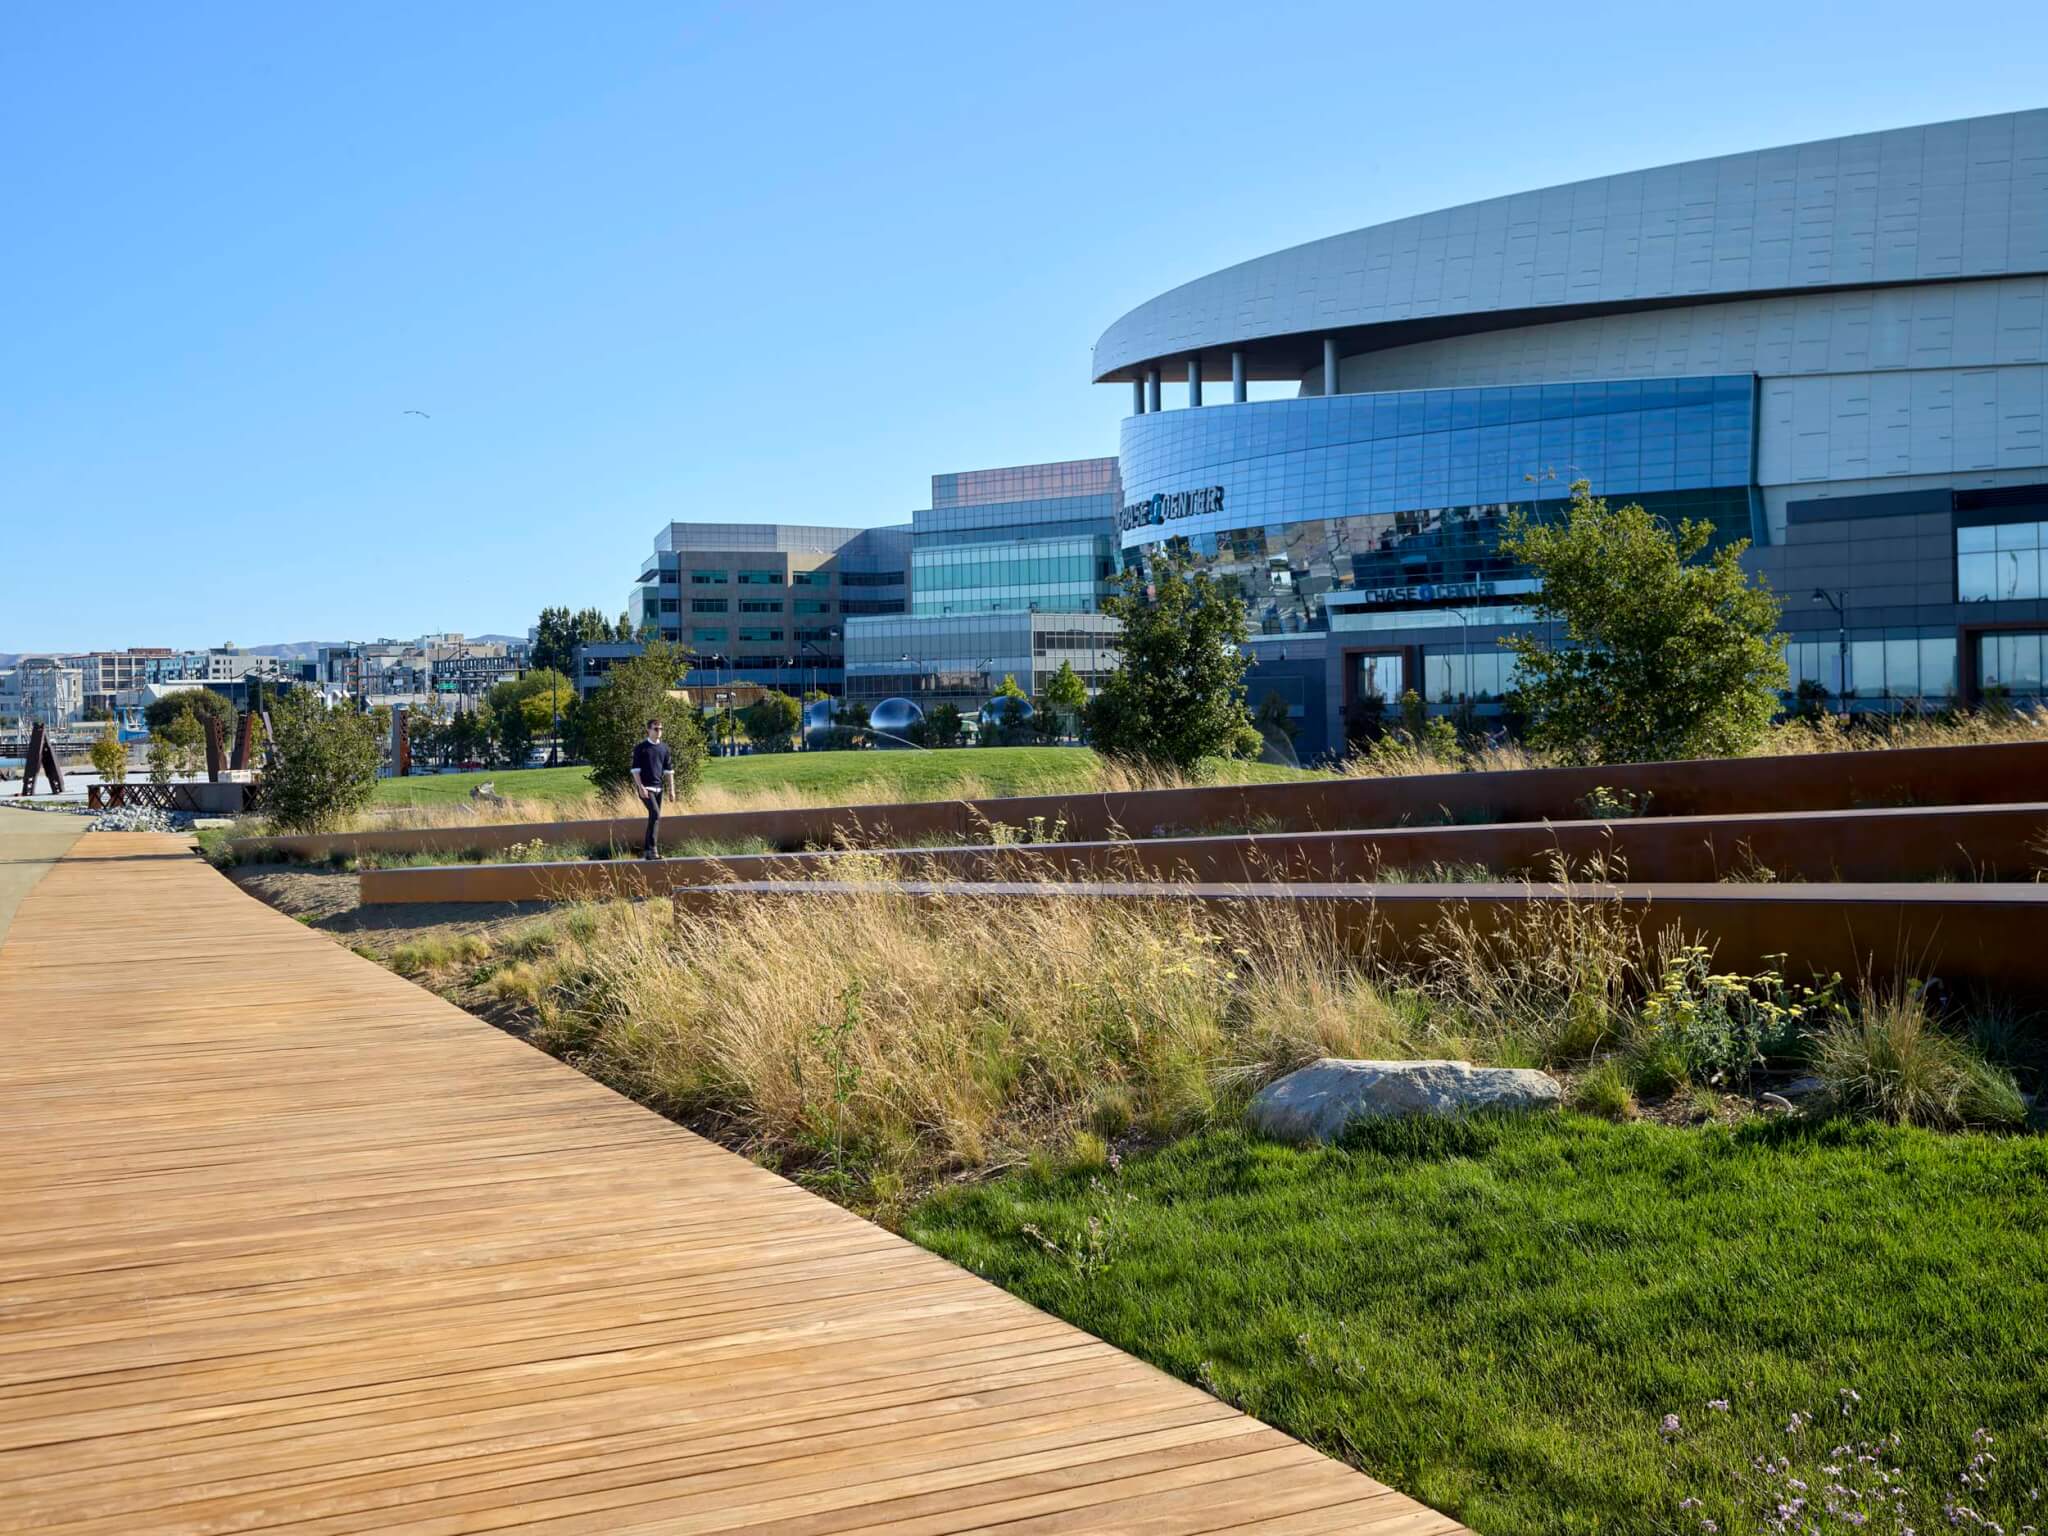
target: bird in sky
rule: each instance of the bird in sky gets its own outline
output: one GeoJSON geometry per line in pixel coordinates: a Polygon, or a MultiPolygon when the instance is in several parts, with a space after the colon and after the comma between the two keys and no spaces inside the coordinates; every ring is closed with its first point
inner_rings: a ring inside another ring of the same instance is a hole
{"type": "Polygon", "coordinates": [[[402,414],[416,415],[425,419],[431,419],[428,413],[415,409],[406,409],[402,414]]]}

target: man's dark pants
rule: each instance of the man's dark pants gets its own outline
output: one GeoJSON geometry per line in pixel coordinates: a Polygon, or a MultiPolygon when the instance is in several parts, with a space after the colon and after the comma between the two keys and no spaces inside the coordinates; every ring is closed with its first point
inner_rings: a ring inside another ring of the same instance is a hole
{"type": "Polygon", "coordinates": [[[655,790],[647,793],[645,798],[648,816],[643,856],[651,858],[657,854],[657,833],[661,812],[663,794],[662,790],[655,790]]]}

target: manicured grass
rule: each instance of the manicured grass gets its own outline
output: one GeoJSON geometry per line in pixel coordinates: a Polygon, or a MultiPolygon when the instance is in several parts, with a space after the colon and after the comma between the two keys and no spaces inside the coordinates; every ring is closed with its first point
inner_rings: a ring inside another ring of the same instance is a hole
{"type": "MultiPolygon", "coordinates": [[[[1724,1532],[1766,1529],[1756,1514],[1796,1475],[1819,1502],[1836,1444],[1902,1432],[1882,1461],[1903,1470],[1921,1531],[1949,1527],[1939,1510],[1985,1426],[1998,1437],[1991,1487],[1968,1495],[1976,1509],[2038,1520],[2048,1425],[2048,1142],[1851,1126],[1690,1130],[1568,1117],[1558,1121],[1389,1124],[1349,1149],[1295,1150],[1217,1130],[1098,1175],[1026,1173],[926,1200],[905,1223],[911,1236],[1038,1304],[1459,1517],[1487,1536],[1567,1532],[1694,1532],[1707,1516],[1724,1532]],[[1792,1457],[1793,1469],[1768,1476],[1751,1465],[1755,1455],[1792,1457]],[[1811,1429],[1787,1435],[1794,1410],[1815,1414],[1811,1429]],[[1862,1396],[1844,1419],[1842,1389],[1862,1396]]],[[[1850,1458],[1842,1482],[1866,1486],[1876,1475],[1850,1458]]]]}
{"type": "MultiPolygon", "coordinates": [[[[948,797],[966,783],[983,795],[1016,795],[1089,789],[1098,782],[1103,763],[1091,749],[1064,747],[990,747],[931,752],[879,751],[770,754],[707,760],[703,780],[705,788],[743,794],[793,790],[850,804],[948,797]]],[[[467,799],[474,786],[489,781],[505,797],[571,801],[592,793],[587,768],[570,767],[495,771],[380,780],[376,790],[376,804],[427,804],[467,799]]],[[[1301,770],[1257,763],[1231,763],[1220,776],[1240,783],[1309,777],[1301,770]]]]}

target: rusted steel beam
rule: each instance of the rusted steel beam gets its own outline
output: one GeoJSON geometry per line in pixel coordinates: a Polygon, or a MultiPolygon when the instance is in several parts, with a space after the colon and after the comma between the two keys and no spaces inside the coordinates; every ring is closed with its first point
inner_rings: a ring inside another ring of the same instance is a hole
{"type": "Polygon", "coordinates": [[[210,711],[201,715],[205,737],[206,770],[210,782],[219,782],[224,768],[223,734],[218,716],[210,711]]]}
{"type": "MultiPolygon", "coordinates": [[[[1585,800],[1597,789],[1630,796],[1647,814],[1663,816],[2019,802],[2037,799],[2048,780],[2048,741],[1973,746],[1380,778],[1327,778],[1300,782],[916,803],[671,815],[663,818],[662,845],[758,839],[786,852],[839,843],[884,847],[944,838],[964,843],[986,838],[990,826],[1050,829],[1062,841],[1231,831],[1303,831],[1558,821],[1582,817],[1585,800]]],[[[636,818],[501,824],[236,840],[242,857],[325,859],[336,854],[482,851],[534,840],[625,849],[637,847],[645,822],[636,818]]]]}
{"type": "Polygon", "coordinates": [[[235,771],[245,770],[251,766],[250,761],[255,713],[252,709],[239,712],[234,743],[230,760],[230,768],[235,771]]]}
{"type": "Polygon", "coordinates": [[[1555,878],[1561,871],[1585,879],[1596,866],[1608,877],[1646,882],[2029,880],[2048,868],[2048,801],[2028,804],[1394,829],[1313,833],[1278,833],[1076,843],[684,858],[652,863],[629,859],[513,864],[463,864],[362,871],[358,892],[363,905],[440,901],[531,901],[614,895],[656,895],[687,886],[755,880],[810,879],[852,869],[890,878],[989,880],[1399,881],[1440,867],[1454,875],[1475,869],[1501,877],[1555,878]]]}

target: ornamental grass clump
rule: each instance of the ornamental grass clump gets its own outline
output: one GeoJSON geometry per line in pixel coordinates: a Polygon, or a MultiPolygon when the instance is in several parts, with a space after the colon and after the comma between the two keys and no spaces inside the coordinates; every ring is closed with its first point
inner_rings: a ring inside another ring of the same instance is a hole
{"type": "Polygon", "coordinates": [[[1882,992],[1866,985],[1853,1012],[1834,1019],[1813,1038],[1812,1069],[1825,1086],[1828,1106],[1849,1114],[1938,1129],[2020,1124],[2028,1109],[2010,1073],[1986,1060],[1961,1039],[1943,1029],[1931,1013],[1926,989],[1916,983],[1882,992]]]}

